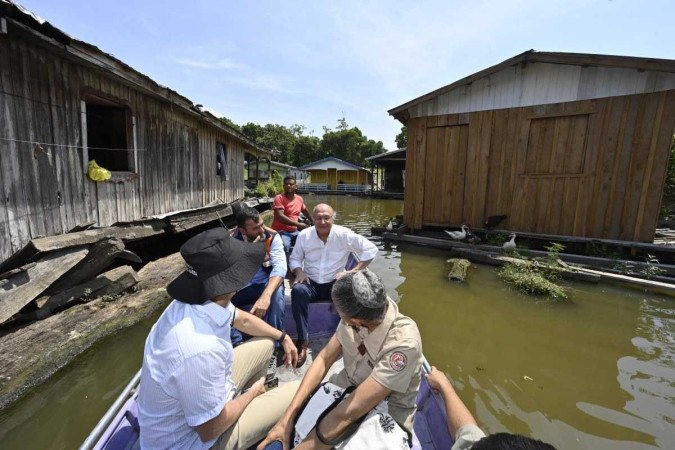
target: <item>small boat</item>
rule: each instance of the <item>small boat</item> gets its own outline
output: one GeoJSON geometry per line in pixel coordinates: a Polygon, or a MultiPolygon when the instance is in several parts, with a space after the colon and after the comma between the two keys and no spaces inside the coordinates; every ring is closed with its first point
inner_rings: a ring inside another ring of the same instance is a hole
{"type": "MultiPolygon", "coordinates": [[[[81,446],[80,450],[133,450],[140,449],[138,413],[136,400],[140,377],[140,369],[128,384],[81,446]]],[[[415,416],[412,449],[418,450],[427,449],[449,449],[453,442],[447,426],[447,416],[443,400],[438,393],[432,390],[426,380],[425,373],[429,373],[431,369],[427,362],[423,359],[423,371],[420,388],[417,397],[417,411],[415,416]]],[[[310,334],[310,350],[307,362],[302,368],[293,370],[279,367],[277,372],[282,371],[283,375],[278,375],[280,383],[301,378],[311,362],[311,354],[318,352],[335,332],[340,319],[333,309],[331,302],[319,302],[309,304],[309,316],[312,327],[310,334]]],[[[290,306],[290,301],[286,303],[285,326],[289,335],[293,336],[297,333],[290,306]]],[[[334,364],[333,369],[343,366],[341,359],[334,364]]]]}

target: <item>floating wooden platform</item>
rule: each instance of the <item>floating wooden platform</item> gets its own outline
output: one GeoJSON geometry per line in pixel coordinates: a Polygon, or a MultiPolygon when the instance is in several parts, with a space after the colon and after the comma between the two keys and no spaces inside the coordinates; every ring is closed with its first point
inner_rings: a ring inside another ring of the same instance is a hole
{"type": "MultiPolygon", "coordinates": [[[[619,260],[564,253],[559,253],[558,258],[566,263],[574,264],[588,267],[576,267],[572,269],[587,275],[590,281],[599,280],[618,284],[628,287],[646,290],[657,293],[675,297],[675,265],[663,264],[649,264],[638,261],[626,261],[638,270],[652,266],[663,270],[665,274],[645,279],[616,273],[614,268],[619,260]]],[[[447,249],[463,257],[488,264],[497,259],[493,256],[503,253],[502,247],[487,245],[476,245],[442,238],[405,234],[399,234],[386,232],[381,236],[388,241],[404,242],[441,249],[447,249]]],[[[537,257],[546,257],[549,252],[526,249],[528,256],[537,257]]]]}

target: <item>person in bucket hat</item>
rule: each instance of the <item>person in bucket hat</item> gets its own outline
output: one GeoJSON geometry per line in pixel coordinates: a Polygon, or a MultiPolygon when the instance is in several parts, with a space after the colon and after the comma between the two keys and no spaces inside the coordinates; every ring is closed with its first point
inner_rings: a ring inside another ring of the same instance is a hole
{"type": "Polygon", "coordinates": [[[267,392],[265,386],[265,374],[274,346],[274,341],[279,341],[285,353],[285,364],[296,366],[297,351],[290,337],[253,315],[236,308],[229,300],[247,284],[262,264],[266,251],[264,243],[249,243],[235,239],[223,228],[215,228],[192,237],[180,249],[187,269],[167,286],[167,292],[174,298],[151,329],[145,344],[138,399],[141,448],[222,449],[247,448],[263,438],[291,401],[299,383],[289,383],[267,392]],[[231,327],[255,337],[233,350],[230,339],[231,327]]]}

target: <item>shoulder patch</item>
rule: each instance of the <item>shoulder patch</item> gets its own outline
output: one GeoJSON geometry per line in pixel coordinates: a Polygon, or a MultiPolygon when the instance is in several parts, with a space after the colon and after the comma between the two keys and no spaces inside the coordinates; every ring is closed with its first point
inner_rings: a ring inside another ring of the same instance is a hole
{"type": "Polygon", "coordinates": [[[402,371],[406,367],[407,363],[407,358],[404,353],[400,352],[401,351],[396,351],[391,354],[389,360],[390,365],[392,369],[398,372],[402,371]]]}

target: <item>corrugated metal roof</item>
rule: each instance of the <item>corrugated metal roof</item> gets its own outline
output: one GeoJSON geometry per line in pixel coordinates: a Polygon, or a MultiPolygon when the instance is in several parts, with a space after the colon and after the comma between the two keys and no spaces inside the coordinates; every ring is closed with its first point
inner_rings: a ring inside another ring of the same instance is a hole
{"type": "Polygon", "coordinates": [[[568,65],[608,67],[628,69],[645,70],[675,73],[675,60],[625,56],[555,52],[540,52],[533,50],[529,50],[506,60],[500,63],[482,70],[438,89],[423,95],[389,110],[389,114],[400,120],[405,121],[405,115],[408,108],[439,96],[458,87],[468,85],[479,79],[490,75],[503,69],[517,64],[536,63],[543,63],[568,65]]]}

